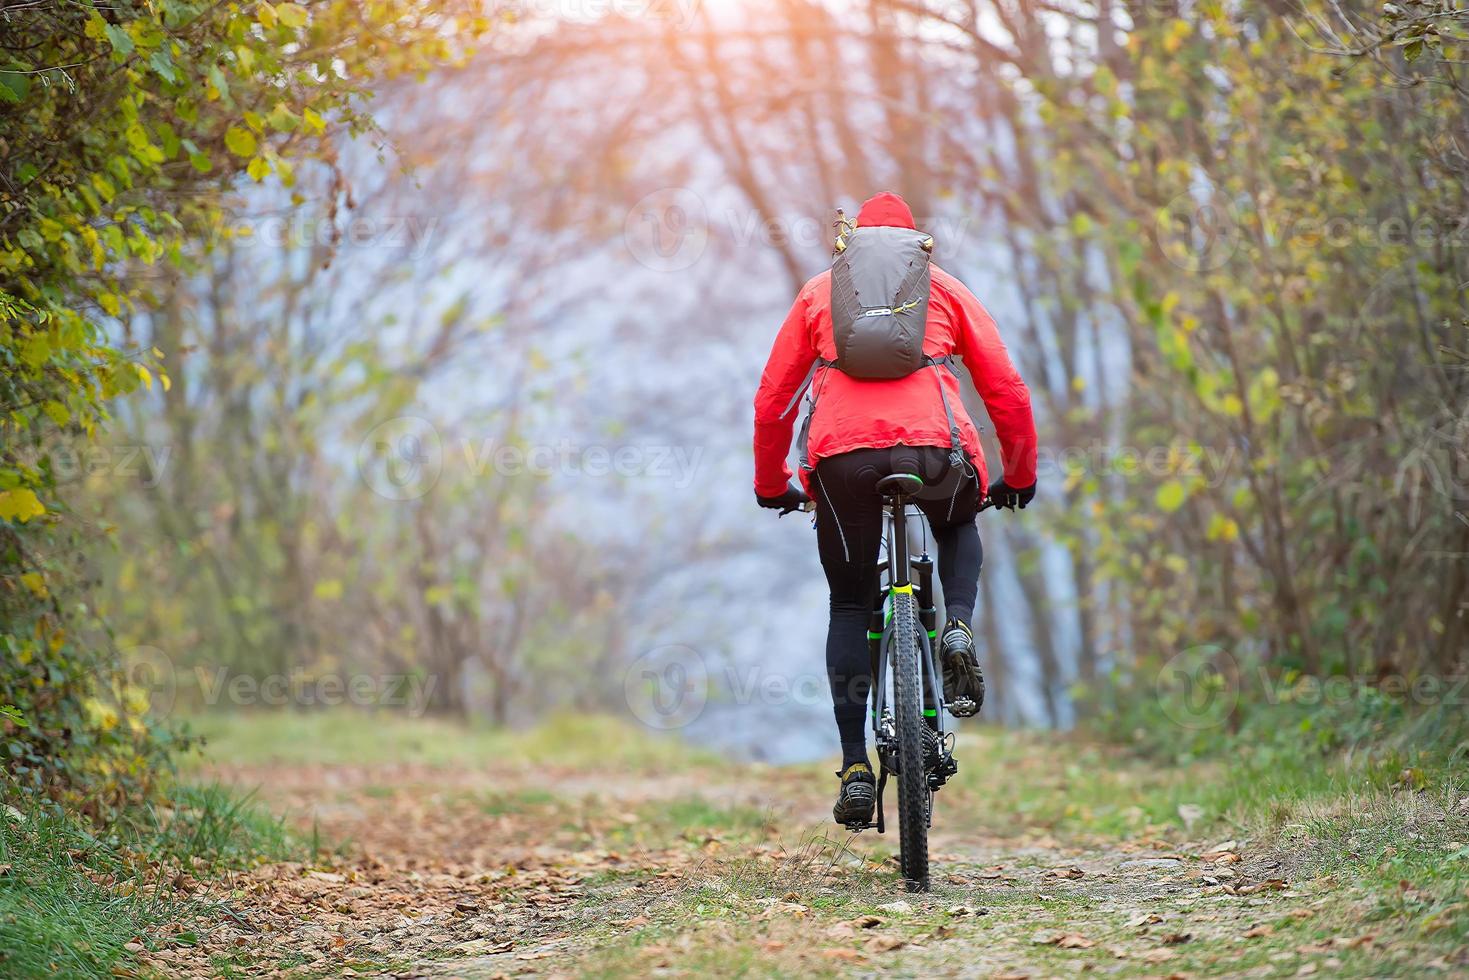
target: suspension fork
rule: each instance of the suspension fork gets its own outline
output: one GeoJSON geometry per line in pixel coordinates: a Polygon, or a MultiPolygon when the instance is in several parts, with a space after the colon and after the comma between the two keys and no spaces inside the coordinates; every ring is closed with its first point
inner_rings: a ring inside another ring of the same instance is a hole
{"type": "Polygon", "coordinates": [[[919,622],[924,635],[920,640],[924,668],[923,687],[923,704],[925,716],[930,726],[939,732],[943,732],[942,715],[940,708],[938,680],[936,676],[934,647],[937,637],[937,615],[933,585],[933,561],[926,551],[911,560],[915,583],[915,597],[917,601],[919,622]]]}

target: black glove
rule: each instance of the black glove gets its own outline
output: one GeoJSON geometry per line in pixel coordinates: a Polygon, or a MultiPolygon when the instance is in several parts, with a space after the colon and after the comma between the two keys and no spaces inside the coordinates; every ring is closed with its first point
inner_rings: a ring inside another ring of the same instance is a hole
{"type": "Polygon", "coordinates": [[[757,503],[764,508],[781,510],[781,516],[799,509],[811,499],[800,489],[794,485],[788,484],[786,490],[779,495],[772,497],[767,497],[756,494],[757,503]]]}
{"type": "Polygon", "coordinates": [[[995,507],[1013,509],[1017,508],[1024,509],[1033,499],[1036,492],[1036,483],[1024,488],[1011,488],[1002,477],[989,487],[988,496],[995,507]]]}

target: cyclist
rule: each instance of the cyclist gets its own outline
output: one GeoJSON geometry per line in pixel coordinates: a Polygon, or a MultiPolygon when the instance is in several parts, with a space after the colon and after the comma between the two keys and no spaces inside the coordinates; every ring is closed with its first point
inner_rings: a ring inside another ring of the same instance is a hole
{"type": "MultiPolygon", "coordinates": [[[[916,501],[933,530],[947,618],[939,644],[945,699],[959,716],[977,713],[985,692],[970,625],[983,556],[975,519],[984,493],[999,507],[1024,508],[1035,495],[1037,442],[1029,391],[1014,367],[990,315],[972,293],[954,277],[933,265],[922,353],[931,359],[961,356],[993,422],[1002,452],[1003,476],[989,487],[978,431],[963,407],[957,375],[940,363],[898,378],[865,381],[835,369],[830,269],[812,278],[800,291],[775,340],[755,398],[754,489],[759,505],[787,513],[816,497],[817,545],[831,594],[826,664],[842,752],[839,797],[833,813],[838,823],[868,822],[875,804],[875,777],[866,750],[865,714],[872,679],[866,632],[875,602],[883,517],[876,481],[895,472],[920,473],[927,485],[916,501]],[[807,381],[812,398],[802,454],[801,488],[791,485],[788,463],[795,413],[790,409],[807,381]]],[[[855,227],[915,228],[912,212],[899,195],[883,192],[863,203],[855,227]]]]}

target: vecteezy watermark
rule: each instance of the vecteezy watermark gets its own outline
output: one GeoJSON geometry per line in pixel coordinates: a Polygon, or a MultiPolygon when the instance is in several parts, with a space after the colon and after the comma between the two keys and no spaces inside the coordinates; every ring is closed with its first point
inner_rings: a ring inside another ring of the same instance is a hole
{"type": "Polygon", "coordinates": [[[670,187],[655,191],[642,197],[625,216],[623,229],[624,241],[629,251],[639,263],[657,272],[673,272],[685,270],[695,264],[704,253],[709,237],[707,213],[702,199],[690,189],[679,187],[670,187]]]}
{"type": "Polygon", "coordinates": [[[334,707],[346,705],[357,707],[402,708],[415,718],[428,709],[438,681],[437,674],[399,673],[362,673],[310,672],[303,669],[282,673],[256,674],[232,671],[226,667],[208,668],[197,665],[193,672],[204,705],[214,707],[223,704],[242,707],[334,707]]]}
{"type": "MultiPolygon", "coordinates": [[[[821,706],[831,704],[831,683],[825,673],[784,673],[756,665],[737,666],[729,662],[712,668],[704,655],[690,646],[671,643],[654,649],[633,660],[624,673],[624,698],[633,716],[653,729],[668,730],[682,728],[695,722],[712,700],[724,705],[821,706]]],[[[861,703],[871,679],[855,676],[839,684],[849,698],[861,703]]]]}
{"type": "Polygon", "coordinates": [[[682,31],[691,25],[701,5],[700,0],[494,0],[486,14],[513,23],[527,21],[544,21],[558,23],[599,20],[610,16],[630,20],[655,20],[665,22],[682,31]]]}
{"type": "MultiPolygon", "coordinates": [[[[644,266],[658,272],[680,272],[694,265],[703,255],[714,232],[737,248],[770,248],[831,249],[836,235],[834,216],[791,215],[767,216],[751,208],[730,208],[712,216],[702,197],[687,187],[667,187],[643,196],[628,212],[624,220],[624,241],[633,257],[644,266]]],[[[962,215],[940,215],[915,219],[916,226],[934,237],[936,254],[956,251],[968,236],[970,217],[962,215]]]]}
{"type": "Polygon", "coordinates": [[[1400,496],[1411,486],[1424,485],[1455,504],[1469,501],[1469,419],[1460,418],[1427,431],[1417,443],[1408,450],[1399,463],[1394,479],[1394,496],[1400,496]]]}
{"type": "Polygon", "coordinates": [[[145,489],[156,489],[161,483],[172,458],[173,448],[170,444],[150,444],[76,445],[69,441],[59,441],[53,445],[41,447],[33,452],[27,451],[23,454],[32,465],[38,465],[43,458],[57,484],[72,484],[91,478],[104,478],[131,482],[145,489]]]}
{"type": "Polygon", "coordinates": [[[167,717],[173,709],[177,696],[177,673],[172,659],[161,649],[150,645],[135,645],[119,649],[117,664],[120,674],[110,689],[111,695],[132,713],[146,712],[157,717],[167,717]]]}
{"type": "Polygon", "coordinates": [[[672,730],[684,727],[696,720],[704,709],[709,694],[709,676],[703,657],[693,648],[678,644],[670,644],[655,648],[634,660],[625,671],[623,684],[625,701],[634,716],[648,727],[660,730],[672,730]]]}
{"type": "Polygon", "coordinates": [[[392,500],[403,501],[419,498],[429,492],[438,481],[443,465],[443,449],[437,429],[427,420],[413,416],[399,416],[380,423],[372,428],[359,445],[357,456],[357,469],[367,486],[378,495],[392,500]]]}
{"type": "Polygon", "coordinates": [[[1336,674],[1321,677],[1288,673],[1282,677],[1274,677],[1262,667],[1256,667],[1256,674],[1266,703],[1272,706],[1289,703],[1310,706],[1341,706],[1373,696],[1407,702],[1419,707],[1469,708],[1469,674],[1434,675],[1425,673],[1411,676],[1395,673],[1358,677],[1336,674]]]}
{"type": "Polygon", "coordinates": [[[1224,725],[1239,703],[1242,687],[1248,683],[1266,705],[1339,706],[1372,698],[1409,702],[1420,707],[1469,707],[1469,674],[1410,676],[1392,673],[1353,677],[1346,674],[1311,675],[1292,670],[1273,670],[1261,662],[1246,671],[1224,647],[1206,644],[1188,648],[1166,661],[1155,679],[1155,695],[1164,714],[1183,729],[1202,730],[1224,725]]]}
{"type": "Polygon", "coordinates": [[[1240,244],[1241,232],[1238,212],[1233,202],[1215,188],[1201,187],[1176,196],[1158,214],[1155,225],[1155,234],[1158,247],[1169,261],[1190,272],[1204,272],[1220,268],[1234,255],[1240,244]]]}
{"type": "Polygon", "coordinates": [[[1180,727],[1191,730],[1204,730],[1225,724],[1239,702],[1239,678],[1238,665],[1228,651],[1218,645],[1198,645],[1180,652],[1172,657],[1163,665],[1155,679],[1155,691],[1160,707],[1168,718],[1180,727]]]}
{"type": "Polygon", "coordinates": [[[1082,446],[1044,446],[1038,451],[1037,468],[1043,475],[1076,476],[1133,476],[1194,478],[1211,488],[1222,485],[1236,466],[1248,462],[1240,459],[1243,450],[1227,445],[1223,449],[1180,441],[1144,447],[1108,444],[1098,441],[1082,446]]]}
{"type": "MultiPolygon", "coordinates": [[[[769,247],[795,246],[804,249],[820,248],[829,249],[833,246],[836,232],[834,220],[817,218],[807,215],[762,217],[753,210],[729,210],[722,215],[724,235],[737,247],[746,248],[758,245],[769,247]]],[[[966,216],[937,216],[930,218],[915,218],[915,226],[934,238],[935,251],[958,248],[967,235],[970,218],[966,216]]]]}
{"type": "Polygon", "coordinates": [[[315,246],[360,249],[401,250],[416,259],[426,253],[438,231],[441,219],[437,216],[411,215],[365,215],[353,213],[345,217],[329,218],[299,211],[286,214],[227,216],[215,224],[208,232],[215,241],[227,239],[236,246],[284,249],[300,249],[315,246]]]}
{"type": "Polygon", "coordinates": [[[574,444],[565,439],[555,444],[497,444],[491,439],[476,446],[466,440],[463,446],[464,457],[470,473],[477,478],[492,470],[495,474],[512,477],[523,475],[546,477],[558,474],[593,477],[650,478],[669,481],[675,489],[688,489],[704,454],[702,447],[624,444],[615,446],[574,444]]]}
{"type": "Polygon", "coordinates": [[[451,443],[447,449],[437,429],[427,420],[414,416],[399,416],[376,424],[360,443],[357,455],[358,472],[369,489],[387,499],[401,501],[416,499],[430,492],[440,479],[446,465],[462,466],[472,479],[479,479],[490,473],[510,478],[525,476],[544,478],[560,475],[577,477],[663,480],[679,491],[691,486],[703,458],[703,448],[658,444],[577,444],[565,439],[552,443],[504,443],[466,438],[451,443]]]}
{"type": "Polygon", "coordinates": [[[440,677],[436,674],[393,672],[325,672],[296,668],[283,672],[253,673],[224,666],[197,665],[181,670],[164,650],[151,645],[135,645],[118,650],[117,675],[106,688],[110,698],[130,715],[148,714],[160,718],[169,716],[177,702],[181,685],[197,688],[198,703],[205,707],[329,707],[344,706],[405,709],[416,717],[429,708],[440,677]]]}

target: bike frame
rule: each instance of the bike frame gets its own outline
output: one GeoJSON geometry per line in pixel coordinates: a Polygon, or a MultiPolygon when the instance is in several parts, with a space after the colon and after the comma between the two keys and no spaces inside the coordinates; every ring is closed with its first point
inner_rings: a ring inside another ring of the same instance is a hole
{"type": "MultiPolygon", "coordinates": [[[[919,601],[920,617],[920,647],[924,676],[924,714],[936,722],[936,730],[941,740],[945,737],[942,684],[937,674],[931,643],[936,627],[936,611],[933,605],[932,561],[925,550],[915,559],[910,559],[906,520],[910,517],[922,518],[916,507],[910,515],[908,505],[899,498],[885,503],[885,538],[887,561],[878,567],[878,596],[868,634],[870,645],[875,639],[871,707],[875,743],[881,763],[877,797],[876,830],[885,832],[883,801],[887,773],[895,769],[896,741],[887,692],[894,637],[891,615],[891,597],[894,593],[913,592],[919,601]],[[881,630],[873,630],[880,616],[881,630]]],[[[933,786],[929,787],[927,815],[931,827],[933,786]]]]}

